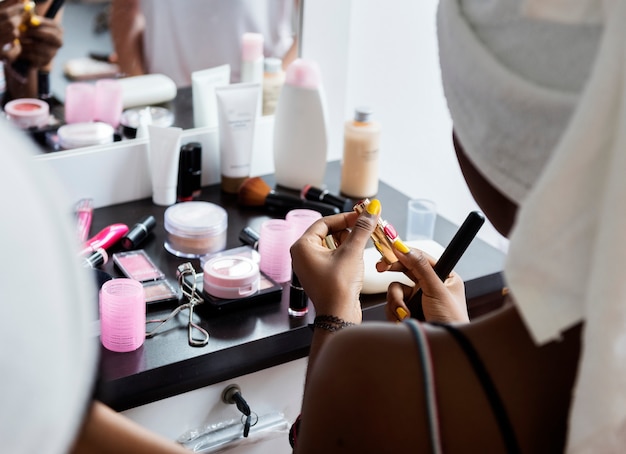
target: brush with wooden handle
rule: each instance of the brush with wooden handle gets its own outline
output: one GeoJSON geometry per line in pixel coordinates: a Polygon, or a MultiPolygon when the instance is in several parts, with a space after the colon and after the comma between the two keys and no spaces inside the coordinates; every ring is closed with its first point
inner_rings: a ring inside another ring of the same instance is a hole
{"type": "Polygon", "coordinates": [[[238,202],[241,206],[250,207],[266,207],[274,211],[287,212],[292,209],[310,209],[320,212],[323,216],[335,214],[340,212],[339,208],[325,203],[306,200],[291,194],[275,192],[261,177],[252,177],[245,180],[241,185],[238,192],[238,202]]]}

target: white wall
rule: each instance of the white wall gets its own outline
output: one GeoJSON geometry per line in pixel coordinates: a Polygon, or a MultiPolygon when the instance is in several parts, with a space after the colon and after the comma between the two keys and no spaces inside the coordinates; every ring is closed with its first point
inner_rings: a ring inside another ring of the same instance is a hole
{"type": "MultiPolygon", "coordinates": [[[[359,105],[371,105],[383,128],[381,148],[381,179],[413,198],[429,198],[437,201],[439,213],[454,222],[461,223],[469,211],[477,208],[460,172],[452,146],[451,136],[452,124],[447,108],[440,79],[436,31],[436,0],[340,0],[306,0],[303,56],[318,59],[324,72],[331,66],[333,78],[324,79],[330,96],[330,107],[338,110],[331,119],[332,139],[329,157],[336,159],[341,157],[342,123],[353,115],[353,108],[359,105]],[[337,21],[344,18],[349,13],[348,23],[337,28],[337,21]],[[338,114],[343,109],[343,122],[338,114]],[[341,104],[336,98],[345,99],[341,104]]],[[[480,231],[481,238],[498,247],[506,248],[506,242],[489,224],[480,231]]]]}

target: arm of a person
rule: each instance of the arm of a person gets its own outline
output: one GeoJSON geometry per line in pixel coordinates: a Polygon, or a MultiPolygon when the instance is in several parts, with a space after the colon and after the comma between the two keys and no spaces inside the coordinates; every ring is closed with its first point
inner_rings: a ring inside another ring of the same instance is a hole
{"type": "Polygon", "coordinates": [[[116,56],[116,62],[120,69],[121,73],[127,76],[133,76],[145,74],[145,66],[143,52],[143,35],[145,24],[144,16],[141,11],[140,0],[112,0],[110,7],[110,17],[109,26],[116,56]]]}
{"type": "Polygon", "coordinates": [[[188,453],[188,451],[178,444],[148,430],[101,403],[96,401],[92,405],[86,420],[71,452],[75,454],[126,454],[144,454],[188,453]]]}
{"type": "MultiPolygon", "coordinates": [[[[374,199],[367,208],[371,211],[365,211],[360,215],[354,212],[325,217],[313,224],[291,248],[293,267],[305,291],[315,306],[316,314],[333,317],[345,324],[359,324],[362,319],[360,297],[363,275],[363,251],[376,224],[380,211],[380,203],[374,199]],[[330,234],[335,235],[339,240],[340,246],[332,251],[325,246],[325,237],[330,234]]],[[[318,327],[314,331],[309,357],[307,377],[315,367],[317,356],[325,344],[335,333],[318,327]]]]}

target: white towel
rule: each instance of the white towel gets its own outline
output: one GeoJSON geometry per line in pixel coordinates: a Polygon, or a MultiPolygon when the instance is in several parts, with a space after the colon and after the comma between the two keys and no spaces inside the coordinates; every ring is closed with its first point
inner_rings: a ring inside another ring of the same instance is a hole
{"type": "MultiPolygon", "coordinates": [[[[622,452],[626,441],[626,279],[622,276],[626,265],[626,126],[626,26],[626,1],[620,0],[606,6],[605,32],[592,74],[569,125],[555,149],[548,165],[522,207],[511,239],[506,275],[524,318],[537,343],[558,339],[560,331],[584,319],[583,347],[570,418],[567,451],[572,453],[587,452],[622,452]]],[[[594,17],[600,17],[603,3],[599,2],[594,17]]],[[[553,18],[558,8],[551,9],[553,18]]],[[[572,8],[566,14],[571,18],[572,8]]]]}
{"type": "Polygon", "coordinates": [[[98,339],[93,329],[97,316],[97,295],[93,275],[80,267],[78,257],[78,243],[71,219],[72,203],[63,196],[60,182],[41,167],[45,165],[32,159],[34,147],[24,133],[11,127],[4,118],[0,118],[0,136],[2,140],[0,156],[0,202],[4,211],[0,240],[3,263],[0,275],[0,302],[3,306],[0,321],[0,452],[16,454],[41,452],[50,453],[68,453],[81,426],[93,391],[98,357],[98,339]]]}
{"type": "MultiPolygon", "coordinates": [[[[591,49],[596,56],[585,62],[591,69],[579,95],[573,86],[562,85],[537,68],[524,68],[533,63],[531,55],[511,56],[504,53],[491,33],[499,22],[481,23],[477,14],[469,21],[473,8],[488,8],[492,1],[441,0],[439,15],[439,34],[443,83],[455,128],[469,156],[489,180],[522,206],[511,239],[505,274],[530,333],[538,344],[559,338],[561,332],[584,319],[583,349],[573,398],[567,444],[567,452],[622,452],[626,437],[626,281],[621,275],[626,266],[626,136],[625,88],[626,0],[527,0],[523,10],[538,27],[554,28],[555,34],[570,33],[581,38],[553,46],[555,41],[539,39],[532,48],[531,24],[505,17],[499,25],[511,27],[502,34],[519,33],[511,38],[537,53],[549,55],[561,45],[562,53],[577,52],[586,60],[591,49]],[[594,30],[602,33],[598,52],[584,45],[594,40],[594,30]],[[561,20],[560,24],[546,20],[561,20]]],[[[550,57],[564,58],[557,52],[550,57]]]]}

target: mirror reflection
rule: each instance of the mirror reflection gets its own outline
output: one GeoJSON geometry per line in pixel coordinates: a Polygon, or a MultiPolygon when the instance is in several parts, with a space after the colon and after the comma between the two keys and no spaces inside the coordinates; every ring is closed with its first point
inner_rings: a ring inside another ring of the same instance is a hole
{"type": "MultiPolygon", "coordinates": [[[[299,0],[79,0],[71,1],[45,0],[41,1],[5,0],[0,3],[0,41],[4,66],[4,84],[0,79],[0,90],[4,91],[3,106],[9,101],[20,98],[40,99],[48,104],[50,112],[49,123],[23,123],[18,126],[28,129],[45,150],[50,152],[49,133],[66,122],[64,107],[67,86],[80,82],[95,85],[98,80],[115,78],[125,83],[151,73],[164,75],[174,86],[174,100],[159,102],[158,107],[171,110],[175,125],[188,129],[194,126],[192,108],[191,73],[228,64],[230,68],[230,83],[245,81],[246,56],[254,58],[252,47],[245,45],[244,34],[252,34],[262,39],[261,57],[276,70],[286,67],[297,55],[298,41],[297,32],[299,0]],[[26,75],[15,77],[20,68],[26,75]],[[245,71],[242,78],[242,59],[245,71]]],[[[125,139],[122,128],[117,128],[116,140],[125,139]]],[[[19,110],[38,109],[33,105],[17,105],[19,110]]],[[[5,114],[13,120],[8,110],[5,106],[5,114]]]]}

